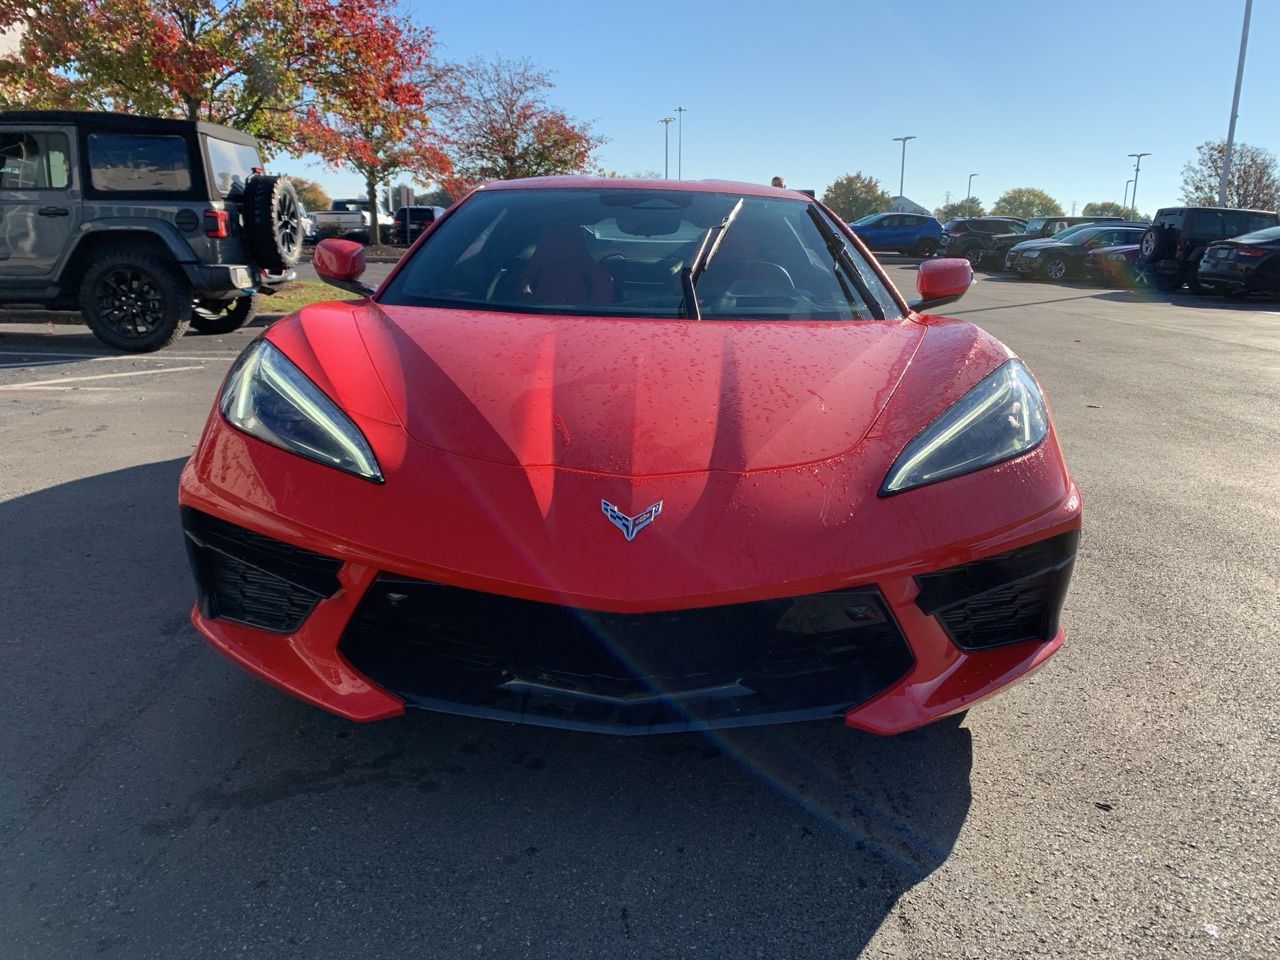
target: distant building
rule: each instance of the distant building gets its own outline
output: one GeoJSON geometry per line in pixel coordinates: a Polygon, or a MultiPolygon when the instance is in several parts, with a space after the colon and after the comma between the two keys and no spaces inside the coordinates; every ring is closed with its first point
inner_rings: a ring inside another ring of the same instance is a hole
{"type": "Polygon", "coordinates": [[[931,216],[932,212],[904,196],[897,196],[892,198],[888,207],[888,212],[907,213],[920,215],[931,216]]]}

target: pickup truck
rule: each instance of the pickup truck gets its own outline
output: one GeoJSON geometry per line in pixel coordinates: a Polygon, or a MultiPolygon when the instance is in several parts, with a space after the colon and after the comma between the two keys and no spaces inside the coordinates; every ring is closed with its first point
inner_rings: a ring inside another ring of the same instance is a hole
{"type": "MultiPolygon", "coordinates": [[[[317,233],[323,235],[333,234],[340,237],[363,232],[367,237],[371,222],[368,200],[360,198],[335,200],[329,211],[318,211],[311,214],[315,222],[317,233]]],[[[380,226],[391,226],[391,216],[384,208],[379,207],[377,213],[380,226]]]]}

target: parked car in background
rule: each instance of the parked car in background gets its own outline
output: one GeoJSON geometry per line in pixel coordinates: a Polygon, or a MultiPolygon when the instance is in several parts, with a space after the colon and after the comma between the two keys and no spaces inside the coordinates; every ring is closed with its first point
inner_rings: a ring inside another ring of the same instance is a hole
{"type": "MultiPolygon", "coordinates": [[[[313,216],[319,233],[330,236],[358,239],[370,242],[369,233],[372,221],[369,210],[369,202],[365,197],[334,200],[330,210],[317,212],[313,216]]],[[[383,225],[390,225],[391,217],[384,207],[378,206],[377,211],[379,223],[383,225]]]]}
{"type": "Polygon", "coordinates": [[[975,265],[982,260],[986,247],[985,240],[999,234],[1017,233],[1023,229],[1025,222],[1019,218],[986,216],[970,218],[955,218],[943,224],[939,250],[946,257],[963,257],[975,265]]]}
{"type": "MultiPolygon", "coordinates": [[[[1000,265],[1003,270],[1013,272],[1015,260],[1029,250],[1040,249],[1072,238],[1083,231],[1095,229],[1100,225],[1089,222],[1066,228],[1054,236],[1025,239],[1017,243],[1006,252],[1000,265]]],[[[1144,221],[1117,222],[1107,226],[1130,226],[1144,229],[1149,225],[1144,221]]],[[[995,269],[997,265],[993,262],[988,269],[995,269]]]]}
{"type": "Polygon", "coordinates": [[[1021,230],[996,235],[985,238],[982,262],[989,265],[1005,266],[1008,251],[1015,245],[1031,239],[1051,238],[1064,231],[1080,225],[1109,222],[1126,222],[1120,217],[1053,216],[1055,217],[1038,217],[1028,220],[1021,230]]]}
{"type": "Polygon", "coordinates": [[[299,200],[299,212],[301,219],[302,232],[304,241],[308,243],[314,243],[316,239],[317,229],[314,218],[307,210],[303,203],[299,200]]]}
{"type": "Polygon", "coordinates": [[[1280,227],[1271,227],[1230,239],[1209,244],[1198,266],[1197,277],[1200,287],[1221,290],[1231,296],[1241,296],[1259,292],[1280,294],[1280,227]]]}
{"type": "Polygon", "coordinates": [[[257,141],[250,135],[216,124],[101,112],[23,111],[0,114],[0,304],[80,310],[89,329],[106,344],[131,353],[157,350],[177,340],[190,326],[204,333],[228,333],[248,323],[257,311],[258,295],[292,279],[303,239],[297,194],[287,179],[265,175],[257,141]]]}
{"type": "Polygon", "coordinates": [[[1093,250],[1125,243],[1138,243],[1144,232],[1144,226],[1086,225],[1078,229],[1036,242],[1026,242],[1016,245],[1010,253],[1008,265],[1017,273],[1026,278],[1036,277],[1056,281],[1082,276],[1085,256],[1093,250]]]}
{"type": "Polygon", "coordinates": [[[872,250],[887,251],[896,251],[905,255],[931,257],[938,251],[942,234],[942,225],[932,216],[891,212],[871,215],[849,224],[851,230],[872,250]]]}
{"type": "Polygon", "coordinates": [[[1090,251],[1085,257],[1084,276],[1094,282],[1121,287],[1130,287],[1139,285],[1134,270],[1140,246],[1136,243],[1098,248],[1090,251]]]}
{"type": "Polygon", "coordinates": [[[1210,244],[1280,225],[1280,215],[1273,211],[1234,209],[1211,207],[1177,207],[1159,209],[1154,220],[1142,238],[1137,270],[1154,286],[1167,292],[1177,291],[1186,283],[1197,293],[1201,288],[1197,270],[1203,254],[1210,244]]]}
{"type": "Polygon", "coordinates": [[[413,243],[420,234],[444,212],[443,206],[415,205],[413,206],[402,206],[397,209],[392,219],[392,230],[396,242],[413,243]]]}

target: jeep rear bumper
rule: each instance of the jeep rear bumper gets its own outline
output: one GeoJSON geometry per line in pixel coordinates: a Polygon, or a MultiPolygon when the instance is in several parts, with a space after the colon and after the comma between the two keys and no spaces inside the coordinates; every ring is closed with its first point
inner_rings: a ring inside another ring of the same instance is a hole
{"type": "Polygon", "coordinates": [[[272,288],[296,279],[296,271],[290,270],[280,274],[272,274],[242,265],[209,265],[197,263],[183,263],[182,267],[193,289],[193,293],[199,298],[221,300],[230,299],[251,294],[263,288],[272,288]]]}

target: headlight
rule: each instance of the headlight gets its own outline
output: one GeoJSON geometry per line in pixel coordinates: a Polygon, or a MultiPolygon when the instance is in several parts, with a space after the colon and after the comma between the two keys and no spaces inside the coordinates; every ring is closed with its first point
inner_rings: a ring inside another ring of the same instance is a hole
{"type": "Polygon", "coordinates": [[[384,479],[369,444],[354,423],[277,348],[265,340],[258,340],[241,355],[228,375],[219,402],[219,410],[231,425],[268,443],[326,465],[378,482],[384,479]]]}
{"type": "Polygon", "coordinates": [[[1033,378],[1020,361],[1011,358],[982,380],[907,444],[887,474],[879,494],[887,495],[974,471],[1020,455],[1034,449],[1047,435],[1048,418],[1043,398],[1033,378]]]}
{"type": "Polygon", "coordinates": [[[1022,251],[1021,256],[1028,258],[1033,258],[1041,256],[1041,251],[1037,250],[1029,250],[1027,251],[1022,251]]]}

